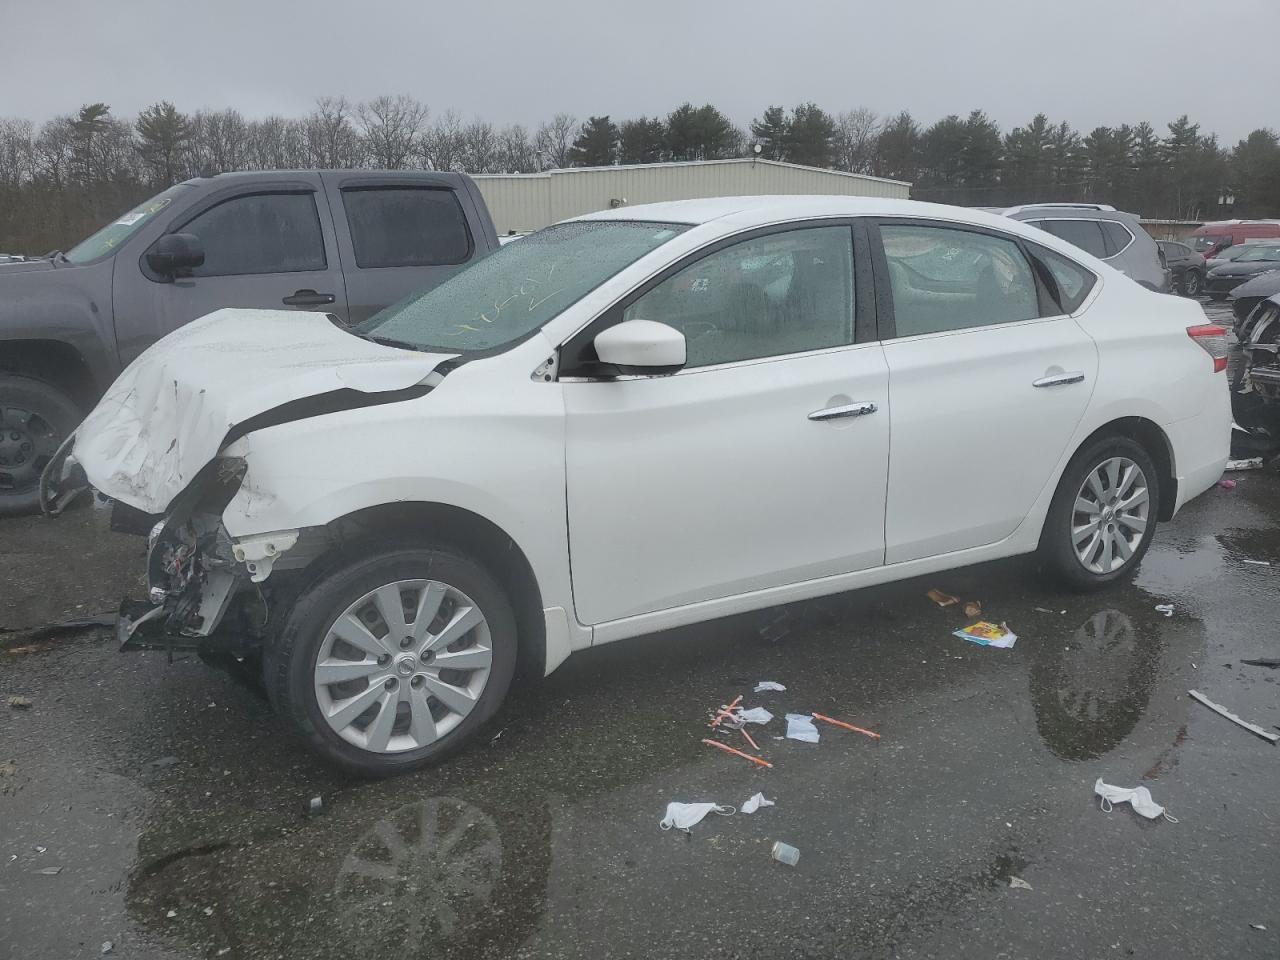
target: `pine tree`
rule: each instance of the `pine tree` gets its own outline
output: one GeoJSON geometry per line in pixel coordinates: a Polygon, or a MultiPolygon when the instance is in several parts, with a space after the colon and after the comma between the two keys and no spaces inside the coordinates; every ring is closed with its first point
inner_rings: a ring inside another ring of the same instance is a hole
{"type": "Polygon", "coordinates": [[[814,103],[810,102],[797,106],[792,112],[786,134],[786,158],[791,162],[815,167],[830,168],[834,162],[834,144],[836,128],[834,119],[814,103]]]}
{"type": "Polygon", "coordinates": [[[570,161],[573,166],[595,167],[613,165],[617,159],[618,149],[619,131],[608,115],[590,117],[583,124],[578,135],[570,149],[570,161]]]}
{"type": "Polygon", "coordinates": [[[650,163],[660,162],[666,158],[666,147],[667,133],[666,126],[660,118],[648,118],[643,116],[635,120],[626,121],[621,125],[619,133],[620,142],[619,155],[621,163],[627,164],[650,163]]]}
{"type": "Polygon", "coordinates": [[[191,124],[186,116],[178,112],[173,104],[167,101],[162,101],[142,111],[135,124],[140,140],[138,149],[143,161],[151,168],[154,181],[166,187],[182,179],[183,157],[191,137],[191,124]]]}
{"type": "Polygon", "coordinates": [[[766,108],[761,118],[752,121],[750,128],[751,135],[761,148],[761,156],[766,159],[780,161],[788,159],[787,148],[791,124],[783,107],[774,105],[766,108]]]}

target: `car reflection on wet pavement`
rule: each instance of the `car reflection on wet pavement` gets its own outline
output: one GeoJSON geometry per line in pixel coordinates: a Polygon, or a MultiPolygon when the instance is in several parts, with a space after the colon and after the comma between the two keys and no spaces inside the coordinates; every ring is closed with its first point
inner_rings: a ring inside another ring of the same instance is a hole
{"type": "MultiPolygon", "coordinates": [[[[992,564],[793,607],[780,640],[761,639],[758,618],[737,618],[578,654],[550,679],[519,689],[486,740],[436,769],[376,784],[347,780],[318,765],[252,691],[193,659],[167,664],[163,654],[121,654],[88,634],[1,657],[0,693],[29,696],[32,709],[0,714],[0,843],[0,926],[13,957],[95,956],[104,940],[126,957],[1172,957],[1276,957],[1280,920],[1273,891],[1279,882],[1276,750],[1185,697],[1192,687],[1268,728],[1280,722],[1276,671],[1240,665],[1239,658],[1280,655],[1274,624],[1279,570],[1241,562],[1280,559],[1280,479],[1252,472],[1232,491],[1214,489],[1161,530],[1134,583],[1089,596],[1059,594],[1034,578],[1026,561],[992,564]],[[819,745],[783,740],[780,716],[756,738],[775,767],[767,771],[701,746],[707,710],[738,695],[775,713],[816,710],[879,730],[880,742],[824,725],[819,745]],[[1013,650],[984,649],[951,636],[963,616],[924,597],[930,586],[982,602],[986,617],[1006,621],[1021,637],[1013,650]],[[709,817],[686,836],[657,829],[667,802],[708,800],[737,805],[759,789],[778,804],[749,816],[709,817]],[[1091,792],[1096,778],[1127,787],[1143,782],[1178,823],[1100,811],[1091,792]],[[769,859],[775,839],[801,849],[794,870],[769,859]],[[761,678],[785,683],[786,693],[751,694],[761,678]],[[325,811],[308,816],[307,800],[319,795],[325,811]]],[[[97,607],[129,586],[137,543],[107,534],[101,516],[83,510],[64,524],[8,520],[0,528],[4,556],[22,556],[24,597],[0,596],[0,623],[18,626],[97,607]],[[32,578],[45,567],[57,570],[41,590],[32,578]]]]}

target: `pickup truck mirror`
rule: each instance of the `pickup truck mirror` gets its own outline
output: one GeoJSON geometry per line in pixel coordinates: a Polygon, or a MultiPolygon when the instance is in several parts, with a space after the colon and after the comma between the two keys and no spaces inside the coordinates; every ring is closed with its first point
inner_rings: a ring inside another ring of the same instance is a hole
{"type": "Polygon", "coordinates": [[[176,233],[162,236],[146,254],[147,264],[154,272],[163,277],[171,279],[204,263],[205,255],[201,240],[193,234],[176,233]]]}
{"type": "Polygon", "coordinates": [[[613,325],[597,335],[593,341],[599,360],[616,368],[624,375],[649,375],[674,373],[686,364],[686,340],[682,333],[669,325],[644,319],[635,319],[613,325]]]}

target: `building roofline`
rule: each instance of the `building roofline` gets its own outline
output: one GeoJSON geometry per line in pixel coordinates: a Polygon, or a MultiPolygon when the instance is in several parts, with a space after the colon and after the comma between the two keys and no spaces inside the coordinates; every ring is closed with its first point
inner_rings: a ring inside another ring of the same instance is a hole
{"type": "Polygon", "coordinates": [[[856,179],[862,181],[876,182],[911,187],[911,182],[767,159],[749,157],[706,160],[682,161],[586,167],[555,168],[535,173],[489,174],[472,174],[473,179],[524,178],[545,178],[555,174],[611,172],[625,170],[668,168],[733,164],[760,164],[856,179]]]}

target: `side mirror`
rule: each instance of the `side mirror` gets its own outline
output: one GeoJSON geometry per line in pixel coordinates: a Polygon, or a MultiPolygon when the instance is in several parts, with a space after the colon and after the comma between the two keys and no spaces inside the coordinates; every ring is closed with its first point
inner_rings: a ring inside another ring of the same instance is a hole
{"type": "Polygon", "coordinates": [[[686,362],[686,342],[683,334],[669,325],[644,319],[636,319],[616,324],[598,334],[593,341],[599,361],[617,368],[622,374],[635,375],[671,374],[682,368],[686,362]]]}
{"type": "Polygon", "coordinates": [[[201,240],[193,234],[176,233],[162,236],[146,254],[147,264],[153,271],[161,276],[171,279],[204,263],[205,255],[201,240]]]}

